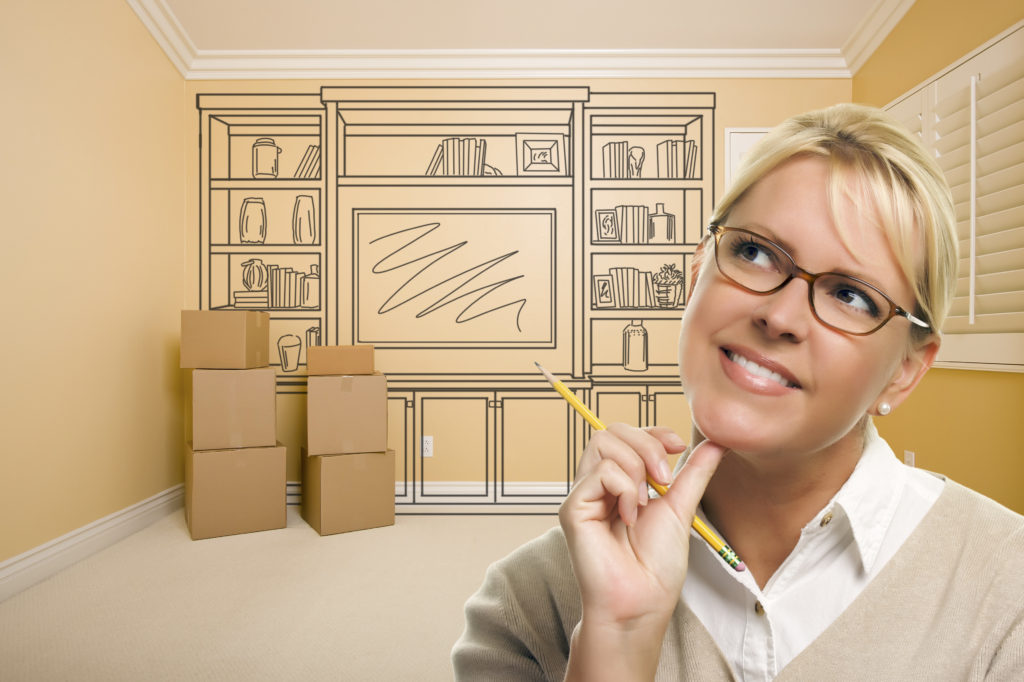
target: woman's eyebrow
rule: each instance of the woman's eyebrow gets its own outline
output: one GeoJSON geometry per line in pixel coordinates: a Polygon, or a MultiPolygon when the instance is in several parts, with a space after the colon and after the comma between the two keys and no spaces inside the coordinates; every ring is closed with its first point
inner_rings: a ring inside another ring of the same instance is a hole
{"type": "MultiPolygon", "coordinates": [[[[799,250],[793,243],[780,236],[770,227],[761,223],[753,222],[735,226],[745,229],[782,247],[801,267],[805,267],[804,263],[800,262],[799,250]]],[[[828,272],[848,276],[882,290],[882,286],[867,273],[862,270],[839,266],[820,270],[812,270],[811,272],[817,274],[828,272]]]]}

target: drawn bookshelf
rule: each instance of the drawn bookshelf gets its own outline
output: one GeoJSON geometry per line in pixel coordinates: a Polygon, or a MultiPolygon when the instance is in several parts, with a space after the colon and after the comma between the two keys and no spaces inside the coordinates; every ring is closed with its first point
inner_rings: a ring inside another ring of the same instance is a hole
{"type": "Polygon", "coordinates": [[[704,234],[706,221],[712,210],[715,94],[711,93],[592,93],[586,108],[583,131],[590,150],[583,211],[587,218],[584,272],[586,282],[584,365],[595,384],[652,380],[676,376],[676,339],[689,281],[693,253],[704,234]]]}
{"type": "Polygon", "coordinates": [[[323,226],[325,182],[321,173],[324,125],[323,106],[316,95],[224,95],[201,94],[196,97],[200,116],[200,307],[215,310],[259,309],[271,312],[271,343],[297,341],[301,349],[299,356],[271,353],[271,363],[279,368],[279,386],[305,365],[305,349],[319,341],[327,322],[322,281],[327,240],[323,226]]]}
{"type": "Polygon", "coordinates": [[[270,310],[272,341],[285,336],[301,343],[298,367],[278,366],[278,393],[305,393],[304,352],[311,344],[373,343],[378,368],[388,376],[389,447],[396,449],[396,501],[404,513],[551,512],[565,495],[590,431],[535,370],[538,361],[612,421],[637,411],[639,425],[686,408],[676,374],[675,347],[691,262],[713,202],[714,93],[607,93],[584,87],[322,87],[317,94],[200,94],[200,308],[270,310]],[[626,358],[625,328],[643,329],[643,367],[626,358]],[[423,451],[426,438],[433,439],[434,457],[423,451]]]}

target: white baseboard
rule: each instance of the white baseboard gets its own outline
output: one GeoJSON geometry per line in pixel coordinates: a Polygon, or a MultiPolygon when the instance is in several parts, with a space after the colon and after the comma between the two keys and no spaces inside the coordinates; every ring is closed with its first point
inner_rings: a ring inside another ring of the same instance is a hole
{"type": "Polygon", "coordinates": [[[179,484],[138,503],[109,515],[28,551],[0,563],[0,602],[146,527],[160,518],[182,507],[184,499],[184,484],[179,484]]]}

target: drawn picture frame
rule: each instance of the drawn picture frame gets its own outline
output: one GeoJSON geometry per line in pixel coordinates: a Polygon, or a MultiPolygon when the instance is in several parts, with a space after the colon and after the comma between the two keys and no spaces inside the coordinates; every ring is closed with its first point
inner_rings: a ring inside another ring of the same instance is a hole
{"type": "Polygon", "coordinates": [[[560,133],[516,133],[517,157],[517,175],[549,175],[562,176],[566,175],[567,168],[565,148],[565,135],[560,133]]]}
{"type": "Polygon", "coordinates": [[[621,243],[621,233],[616,211],[612,209],[599,209],[595,211],[594,234],[594,243],[621,243]]]}
{"type": "Polygon", "coordinates": [[[613,277],[609,274],[603,275],[595,274],[593,277],[593,303],[595,308],[614,308],[616,304],[614,290],[613,277]]]}

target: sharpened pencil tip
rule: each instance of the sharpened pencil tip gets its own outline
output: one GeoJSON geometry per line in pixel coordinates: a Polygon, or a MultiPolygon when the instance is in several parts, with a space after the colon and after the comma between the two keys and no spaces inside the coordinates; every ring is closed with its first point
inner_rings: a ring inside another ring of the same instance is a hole
{"type": "Polygon", "coordinates": [[[556,380],[554,376],[542,366],[537,362],[535,360],[535,364],[548,381],[550,383],[554,386],[556,380]]]}

